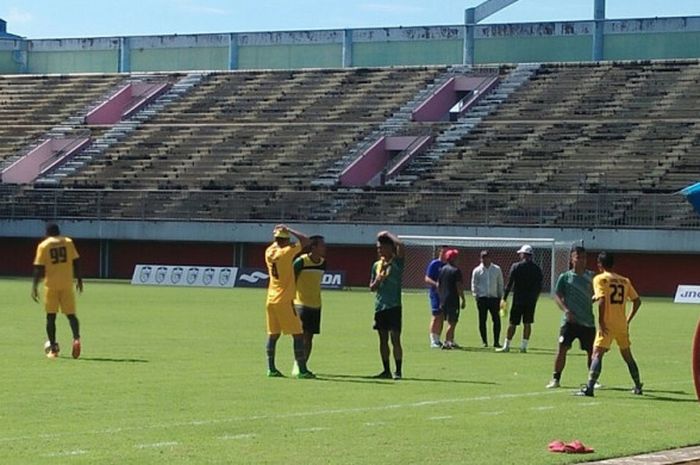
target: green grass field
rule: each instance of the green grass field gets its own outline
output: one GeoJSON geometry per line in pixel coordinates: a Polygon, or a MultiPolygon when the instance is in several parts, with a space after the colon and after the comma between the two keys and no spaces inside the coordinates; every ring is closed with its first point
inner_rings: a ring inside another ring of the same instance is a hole
{"type": "MultiPolygon", "coordinates": [[[[564,388],[554,391],[543,389],[551,375],[559,318],[551,300],[544,296],[538,308],[529,353],[500,354],[480,348],[474,306],[471,302],[463,315],[456,338],[466,349],[445,352],[427,347],[428,303],[424,293],[404,295],[404,377],[400,382],[368,379],[380,370],[376,335],[372,330],[372,294],[363,290],[324,293],[323,333],[317,338],[310,366],[319,376],[318,380],[268,379],[265,375],[264,291],[133,287],[127,283],[88,281],[78,301],[83,337],[83,356],[78,360],[70,359],[70,331],[65,317],[58,320],[58,335],[64,351],[57,361],[43,356],[44,318],[42,307],[30,300],[30,281],[25,279],[0,279],[2,322],[0,326],[0,387],[0,464],[362,464],[456,463],[465,464],[554,464],[606,458],[700,443],[700,410],[693,391],[690,367],[692,336],[698,320],[698,306],[670,304],[670,299],[646,299],[632,329],[633,348],[646,387],[644,397],[631,396],[628,372],[617,351],[606,356],[601,379],[605,386],[593,399],[570,395],[586,378],[584,353],[573,350],[562,380],[564,388]],[[591,455],[551,454],[545,448],[553,439],[580,440],[597,450],[591,455]]],[[[292,364],[291,338],[283,337],[278,347],[278,366],[288,375],[292,364]]]]}

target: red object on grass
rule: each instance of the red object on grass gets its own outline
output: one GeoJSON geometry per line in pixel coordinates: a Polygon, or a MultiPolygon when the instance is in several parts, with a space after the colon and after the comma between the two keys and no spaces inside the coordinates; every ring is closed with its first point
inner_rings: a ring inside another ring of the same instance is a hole
{"type": "Polygon", "coordinates": [[[556,440],[549,443],[548,448],[549,452],[562,453],[593,453],[595,450],[586,446],[579,440],[575,440],[569,443],[565,443],[559,440],[556,440]]]}

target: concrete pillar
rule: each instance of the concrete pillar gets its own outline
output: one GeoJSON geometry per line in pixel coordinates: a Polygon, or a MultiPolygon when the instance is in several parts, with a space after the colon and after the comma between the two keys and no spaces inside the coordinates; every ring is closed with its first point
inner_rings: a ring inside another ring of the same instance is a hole
{"type": "Polygon", "coordinates": [[[595,0],[594,7],[594,23],[593,40],[592,61],[600,61],[604,60],[604,38],[605,16],[606,3],[605,0],[595,0]]]}
{"type": "Polygon", "coordinates": [[[229,54],[228,52],[228,70],[237,70],[239,67],[239,53],[238,34],[232,33],[228,35],[229,54]]]}
{"type": "Polygon", "coordinates": [[[16,40],[16,47],[12,54],[14,62],[18,64],[18,73],[23,74],[28,73],[28,41],[23,39],[16,40]]]}
{"type": "Polygon", "coordinates": [[[342,50],[342,68],[348,68],[353,66],[353,59],[352,61],[353,53],[353,31],[350,29],[345,29],[344,32],[342,50]]]}
{"type": "Polygon", "coordinates": [[[463,65],[474,65],[475,59],[474,52],[475,30],[476,25],[475,16],[475,8],[470,8],[465,10],[465,23],[463,47],[463,65]]]}
{"type": "Polygon", "coordinates": [[[130,53],[130,39],[126,37],[119,37],[119,53],[118,72],[122,73],[126,73],[131,72],[130,53]]]}

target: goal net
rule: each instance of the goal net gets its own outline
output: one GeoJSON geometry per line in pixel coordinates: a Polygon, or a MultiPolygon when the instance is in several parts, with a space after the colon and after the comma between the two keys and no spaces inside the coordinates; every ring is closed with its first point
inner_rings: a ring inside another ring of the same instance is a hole
{"type": "Polygon", "coordinates": [[[403,289],[426,289],[424,278],[426,269],[430,261],[436,257],[440,246],[446,245],[458,250],[457,265],[462,271],[465,283],[465,289],[469,290],[472,270],[480,264],[480,252],[488,249],[492,262],[502,267],[505,285],[508,281],[508,275],[511,265],[520,260],[517,251],[524,243],[533,247],[533,261],[539,265],[543,273],[543,291],[553,293],[558,275],[569,268],[569,256],[571,247],[578,244],[570,242],[558,242],[553,239],[541,238],[469,237],[447,236],[407,236],[399,236],[405,246],[406,260],[403,278],[403,289]]]}

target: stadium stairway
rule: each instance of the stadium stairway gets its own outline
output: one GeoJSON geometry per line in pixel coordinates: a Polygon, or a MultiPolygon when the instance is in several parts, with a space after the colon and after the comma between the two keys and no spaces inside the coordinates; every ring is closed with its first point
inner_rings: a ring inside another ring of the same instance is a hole
{"type": "MultiPolygon", "coordinates": [[[[151,104],[146,106],[129,118],[118,122],[109,129],[102,135],[94,140],[90,146],[72,159],[36,180],[35,185],[39,187],[54,187],[59,186],[64,178],[77,172],[89,165],[91,161],[102,156],[109,147],[125,139],[145,122],[152,118],[172,103],[182,98],[192,89],[201,83],[209,73],[205,72],[193,72],[186,75],[175,83],[168,91],[159,97],[151,104]]],[[[83,117],[73,117],[67,120],[66,129],[71,130],[77,123],[82,125],[83,117]]],[[[132,75],[130,82],[139,81],[143,79],[148,79],[148,75],[132,75]]]]}
{"type": "Polygon", "coordinates": [[[409,186],[415,181],[421,178],[422,174],[437,164],[444,154],[451,152],[457,143],[465,137],[478,126],[482,119],[490,114],[516,90],[529,80],[539,68],[541,64],[519,64],[494,90],[483,98],[445,131],[438,135],[431,147],[423,153],[415,157],[403,170],[399,175],[387,181],[388,186],[409,186]]]}
{"type": "Polygon", "coordinates": [[[410,125],[412,112],[436,90],[454,76],[470,72],[470,68],[462,66],[452,66],[436,79],[421,90],[412,98],[374,130],[351,148],[327,170],[310,183],[316,187],[338,186],[340,174],[356,159],[382,136],[389,136],[398,134],[410,125]]]}

